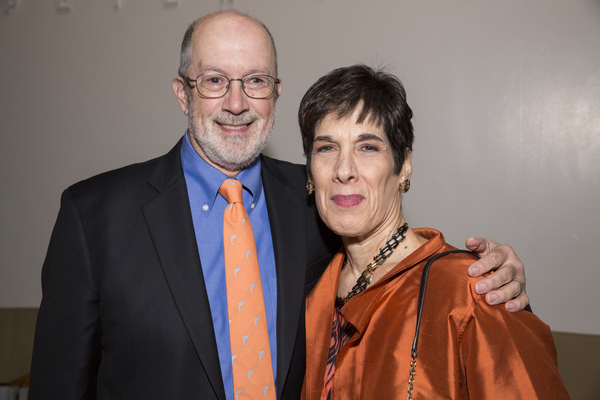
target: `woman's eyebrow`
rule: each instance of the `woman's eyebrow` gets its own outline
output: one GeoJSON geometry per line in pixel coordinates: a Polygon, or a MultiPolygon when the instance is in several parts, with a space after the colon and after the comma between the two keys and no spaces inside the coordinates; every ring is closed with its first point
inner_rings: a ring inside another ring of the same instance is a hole
{"type": "Polygon", "coordinates": [[[314,141],[331,141],[333,140],[331,136],[327,135],[319,135],[314,138],[314,141]]]}
{"type": "Polygon", "coordinates": [[[375,140],[379,141],[384,142],[382,138],[377,135],[368,133],[363,133],[365,134],[360,134],[358,140],[361,141],[371,140],[375,140]]]}

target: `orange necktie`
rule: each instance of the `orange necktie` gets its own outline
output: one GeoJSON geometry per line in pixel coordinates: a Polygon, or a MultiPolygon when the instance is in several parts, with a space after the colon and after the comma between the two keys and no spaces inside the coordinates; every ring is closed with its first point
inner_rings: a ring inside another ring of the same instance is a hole
{"type": "Polygon", "coordinates": [[[238,180],[226,179],[219,189],[219,193],[225,197],[229,204],[224,213],[223,230],[226,281],[233,378],[235,400],[276,399],[268,332],[262,287],[254,237],[248,214],[244,208],[242,194],[242,185],[238,180]]]}

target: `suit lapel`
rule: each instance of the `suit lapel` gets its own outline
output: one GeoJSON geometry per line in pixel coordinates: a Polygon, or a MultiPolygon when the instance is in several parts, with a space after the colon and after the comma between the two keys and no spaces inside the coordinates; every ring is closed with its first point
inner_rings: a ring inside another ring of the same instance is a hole
{"type": "MultiPolygon", "coordinates": [[[[155,198],[145,204],[142,208],[164,275],[182,319],[206,373],[219,399],[225,400],[225,396],[211,315],[195,237],[188,196],[180,159],[181,141],[173,150],[160,160],[149,182],[159,193],[155,198]]],[[[287,184],[287,179],[269,159],[262,157],[261,170],[272,235],[278,282],[277,317],[278,364],[277,377],[278,399],[281,395],[292,358],[304,296],[304,289],[306,269],[306,226],[304,205],[305,193],[297,191],[287,184]]]]}
{"type": "Polygon", "coordinates": [[[305,193],[293,190],[287,183],[287,179],[268,158],[263,157],[261,162],[263,183],[267,205],[273,243],[277,274],[278,295],[277,300],[277,350],[278,354],[277,375],[277,384],[278,398],[280,398],[291,363],[304,296],[304,289],[306,269],[306,234],[305,207],[301,201],[305,201],[305,193]]]}
{"type": "Polygon", "coordinates": [[[148,183],[160,192],[155,198],[146,204],[142,208],[164,275],[182,319],[200,360],[218,398],[225,400],[225,396],[211,315],[195,237],[187,190],[180,160],[181,141],[172,151],[162,158],[148,183]]]}

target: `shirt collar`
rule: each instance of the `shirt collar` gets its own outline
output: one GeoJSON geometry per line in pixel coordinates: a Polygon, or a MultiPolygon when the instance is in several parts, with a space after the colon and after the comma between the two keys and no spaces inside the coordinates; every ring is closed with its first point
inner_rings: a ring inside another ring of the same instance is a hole
{"type": "MultiPolygon", "coordinates": [[[[219,189],[224,180],[228,178],[227,176],[206,162],[195,150],[190,142],[188,132],[186,131],[181,149],[181,161],[187,185],[191,186],[198,202],[201,206],[204,214],[208,215],[212,209],[218,194],[219,189]]],[[[261,199],[262,191],[261,164],[260,157],[258,157],[252,163],[237,174],[234,178],[241,182],[245,190],[244,201],[249,215],[254,207],[250,207],[246,199],[251,199],[252,204],[256,204],[261,199]]]]}

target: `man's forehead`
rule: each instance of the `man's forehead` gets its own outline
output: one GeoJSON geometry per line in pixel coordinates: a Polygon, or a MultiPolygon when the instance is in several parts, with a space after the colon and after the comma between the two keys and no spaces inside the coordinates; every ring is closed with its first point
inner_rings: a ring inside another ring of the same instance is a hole
{"type": "Polygon", "coordinates": [[[274,51],[269,35],[261,25],[247,18],[240,21],[225,19],[205,21],[196,29],[192,38],[192,65],[197,69],[198,73],[213,71],[226,74],[229,70],[238,70],[243,69],[245,74],[258,73],[268,74],[272,73],[275,66],[274,51]]]}
{"type": "Polygon", "coordinates": [[[238,66],[239,65],[225,65],[211,64],[203,63],[203,60],[199,60],[195,66],[198,73],[200,74],[209,72],[213,72],[228,76],[232,70],[244,69],[244,76],[258,74],[267,75],[271,74],[272,66],[267,65],[267,64],[259,66],[250,66],[246,64],[238,66]]]}
{"type": "Polygon", "coordinates": [[[272,57],[251,57],[235,53],[229,57],[225,57],[221,52],[205,51],[200,51],[192,56],[192,66],[198,74],[213,72],[222,74],[228,76],[232,74],[243,74],[244,76],[256,74],[269,75],[273,75],[275,67],[274,61],[272,57]]]}
{"type": "Polygon", "coordinates": [[[227,15],[218,15],[201,22],[195,30],[191,41],[198,44],[207,45],[219,42],[244,43],[251,43],[257,46],[264,46],[265,50],[269,51],[273,51],[271,40],[269,34],[262,25],[248,16],[237,14],[227,15]]]}

